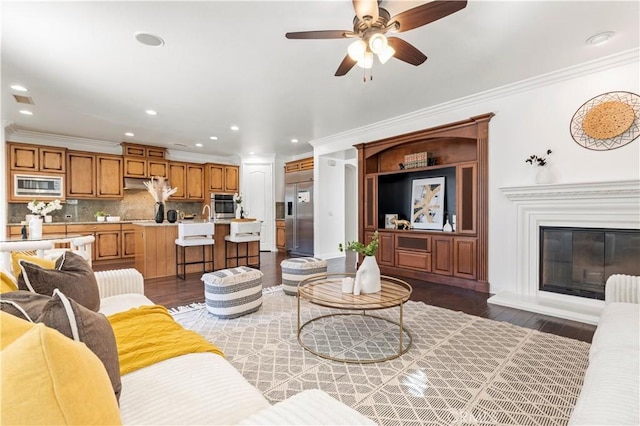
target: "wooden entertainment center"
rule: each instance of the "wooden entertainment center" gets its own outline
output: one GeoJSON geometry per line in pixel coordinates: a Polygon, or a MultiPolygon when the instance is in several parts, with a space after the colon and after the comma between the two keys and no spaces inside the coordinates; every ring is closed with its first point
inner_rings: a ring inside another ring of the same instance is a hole
{"type": "Polygon", "coordinates": [[[378,263],[382,274],[409,277],[442,284],[462,287],[485,293],[489,293],[488,272],[488,124],[494,113],[488,113],[461,121],[368,143],[358,144],[359,224],[359,240],[369,242],[376,230],[379,234],[378,263]],[[412,212],[412,181],[424,178],[445,177],[444,209],[450,218],[456,214],[457,229],[453,232],[418,229],[385,229],[385,214],[398,214],[398,218],[410,220],[412,212]],[[404,166],[406,155],[419,154],[429,152],[430,165],[408,168],[404,166]]]}

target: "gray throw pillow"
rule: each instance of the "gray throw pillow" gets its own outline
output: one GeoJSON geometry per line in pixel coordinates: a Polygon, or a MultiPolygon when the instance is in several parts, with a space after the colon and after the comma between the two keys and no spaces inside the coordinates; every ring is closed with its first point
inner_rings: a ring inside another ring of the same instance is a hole
{"type": "Polygon", "coordinates": [[[43,295],[21,290],[4,293],[0,295],[0,310],[30,322],[35,322],[40,316],[46,304],[51,300],[50,296],[43,295]]]}
{"type": "Polygon", "coordinates": [[[51,296],[54,289],[58,288],[68,297],[96,313],[100,307],[100,297],[96,279],[94,273],[89,264],[83,257],[72,252],[68,251],[57,259],[54,269],[47,269],[26,260],[20,260],[19,264],[22,272],[18,278],[18,289],[51,296]]]}

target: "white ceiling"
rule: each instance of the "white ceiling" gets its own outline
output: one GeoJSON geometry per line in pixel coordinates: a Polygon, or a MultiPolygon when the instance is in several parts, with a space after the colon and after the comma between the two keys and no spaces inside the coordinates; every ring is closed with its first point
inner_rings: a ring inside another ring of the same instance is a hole
{"type": "MultiPolygon", "coordinates": [[[[386,65],[374,64],[372,81],[363,82],[362,70],[356,66],[344,77],[333,77],[351,40],[287,40],[285,32],[315,30],[351,30],[354,13],[351,1],[65,2],[2,2],[2,121],[20,129],[116,142],[129,141],[218,156],[247,154],[296,156],[311,151],[310,141],[521,80],[638,47],[640,10],[639,1],[469,1],[466,8],[441,20],[398,35],[425,53],[429,59],[418,68],[392,58],[386,65]],[[23,116],[9,86],[18,83],[27,87],[34,102],[32,116],[23,116]],[[139,44],[133,37],[138,30],[156,34],[164,38],[165,46],[154,48],[139,44]],[[587,46],[584,40],[602,31],[616,31],[616,36],[603,46],[587,46]],[[160,112],[155,118],[145,114],[146,108],[160,112]],[[241,128],[237,133],[228,128],[235,124],[241,128]],[[129,130],[136,134],[131,139],[123,134],[129,130]],[[219,141],[208,140],[214,134],[219,141]]],[[[381,5],[394,15],[424,2],[383,1],[381,5]]]]}

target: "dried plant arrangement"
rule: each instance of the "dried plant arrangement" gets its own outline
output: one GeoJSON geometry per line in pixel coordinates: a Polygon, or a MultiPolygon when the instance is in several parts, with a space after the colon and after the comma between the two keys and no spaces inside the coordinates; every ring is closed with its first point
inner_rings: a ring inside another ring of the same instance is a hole
{"type": "Polygon", "coordinates": [[[177,188],[170,188],[168,181],[164,177],[157,176],[153,177],[152,176],[150,181],[145,181],[144,184],[156,203],[163,203],[173,194],[177,192],[177,188]]]}

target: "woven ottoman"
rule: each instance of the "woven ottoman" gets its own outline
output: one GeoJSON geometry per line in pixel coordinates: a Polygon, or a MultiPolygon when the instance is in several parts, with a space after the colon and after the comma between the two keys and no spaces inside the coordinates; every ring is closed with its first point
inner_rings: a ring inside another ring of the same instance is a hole
{"type": "Polygon", "coordinates": [[[262,303],[262,281],[263,273],[258,270],[244,266],[234,268],[224,269],[204,274],[201,279],[204,283],[205,302],[207,311],[219,318],[228,319],[237,317],[257,311],[262,303]]]}
{"type": "Polygon", "coordinates": [[[283,291],[286,295],[296,295],[298,284],[305,279],[326,274],[327,270],[327,261],[322,259],[311,257],[302,257],[298,258],[294,258],[286,259],[281,262],[283,291]]]}

